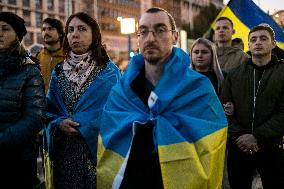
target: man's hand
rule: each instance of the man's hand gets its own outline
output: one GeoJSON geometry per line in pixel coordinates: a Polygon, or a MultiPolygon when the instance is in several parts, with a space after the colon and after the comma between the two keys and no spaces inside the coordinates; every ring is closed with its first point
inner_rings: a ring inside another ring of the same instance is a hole
{"type": "Polygon", "coordinates": [[[236,141],[237,146],[244,152],[250,154],[256,153],[259,149],[258,147],[256,138],[251,134],[243,134],[245,135],[241,135],[236,141]]]}
{"type": "Polygon", "coordinates": [[[64,120],[60,123],[59,127],[62,132],[69,136],[75,136],[79,134],[79,131],[76,129],[79,127],[79,123],[75,122],[70,118],[64,120]]]}
{"type": "Polygon", "coordinates": [[[226,102],[226,104],[223,104],[224,110],[226,115],[230,115],[229,116],[234,114],[234,106],[232,102],[226,102]]]}

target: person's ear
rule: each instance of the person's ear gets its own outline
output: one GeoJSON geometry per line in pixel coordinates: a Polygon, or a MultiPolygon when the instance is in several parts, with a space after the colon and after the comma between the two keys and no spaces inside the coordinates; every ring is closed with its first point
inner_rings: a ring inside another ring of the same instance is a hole
{"type": "Polygon", "coordinates": [[[173,45],[176,45],[179,37],[179,33],[177,31],[173,33],[173,45]]]}
{"type": "Polygon", "coordinates": [[[276,46],[276,41],[274,40],[273,39],[272,44],[273,50],[276,46]]]}
{"type": "Polygon", "coordinates": [[[232,31],[232,35],[234,35],[236,32],[234,28],[232,31]]]}

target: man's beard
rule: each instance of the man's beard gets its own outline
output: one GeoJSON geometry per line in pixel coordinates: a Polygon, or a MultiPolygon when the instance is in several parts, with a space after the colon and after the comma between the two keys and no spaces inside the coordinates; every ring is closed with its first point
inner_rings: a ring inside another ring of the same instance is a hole
{"type": "MultiPolygon", "coordinates": [[[[144,54],[142,53],[144,57],[144,58],[148,63],[152,65],[156,65],[158,61],[162,58],[158,55],[156,55],[154,54],[155,55],[150,54],[146,54],[148,53],[144,54]]],[[[158,49],[160,48],[158,47],[154,44],[150,43],[144,48],[150,47],[154,47],[158,49]]]]}
{"type": "Polygon", "coordinates": [[[49,45],[53,45],[58,43],[59,41],[59,39],[55,40],[47,41],[45,41],[45,44],[49,45]]]}
{"type": "Polygon", "coordinates": [[[144,56],[144,58],[148,63],[152,65],[156,65],[157,63],[157,61],[158,63],[161,58],[159,57],[153,56],[155,57],[149,56],[151,57],[147,56],[144,56]]]}
{"type": "Polygon", "coordinates": [[[259,58],[267,56],[272,53],[270,52],[257,53],[251,52],[252,56],[259,58]]]}

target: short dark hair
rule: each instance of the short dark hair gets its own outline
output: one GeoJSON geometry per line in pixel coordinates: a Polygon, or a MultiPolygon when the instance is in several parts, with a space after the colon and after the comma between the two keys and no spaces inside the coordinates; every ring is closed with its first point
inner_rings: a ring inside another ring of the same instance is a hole
{"type": "Polygon", "coordinates": [[[63,44],[63,49],[65,53],[69,53],[71,50],[71,48],[68,42],[67,36],[68,32],[68,28],[70,23],[72,19],[76,17],[77,18],[91,27],[92,31],[92,42],[88,50],[91,50],[92,52],[92,56],[97,62],[100,65],[106,64],[109,60],[109,58],[105,49],[105,47],[102,43],[102,38],[100,29],[97,21],[86,13],[82,12],[78,12],[71,15],[66,22],[65,29],[65,33],[63,44]]]}
{"type": "Polygon", "coordinates": [[[240,38],[234,38],[232,41],[232,46],[237,46],[241,47],[242,51],[244,48],[244,43],[242,39],[240,38]]]}
{"type": "Polygon", "coordinates": [[[162,8],[158,7],[153,7],[149,8],[147,11],[146,9],[146,13],[150,13],[165,12],[168,16],[170,21],[171,27],[172,30],[176,31],[176,25],[175,21],[173,17],[169,12],[162,8]]]}
{"type": "Polygon", "coordinates": [[[234,24],[233,24],[232,20],[227,17],[220,17],[215,21],[217,22],[222,20],[226,20],[229,21],[232,27],[233,28],[234,28],[234,24]]]}
{"type": "Polygon", "coordinates": [[[256,31],[263,30],[264,30],[268,31],[271,37],[272,41],[275,41],[275,33],[271,26],[269,24],[263,23],[261,24],[260,24],[252,28],[249,33],[248,37],[249,39],[250,34],[256,31]]]}
{"type": "Polygon", "coordinates": [[[57,32],[59,33],[60,43],[62,44],[64,36],[64,29],[63,25],[61,21],[57,19],[48,17],[49,18],[45,18],[42,23],[46,23],[50,25],[51,27],[56,28],[57,32]]]}
{"type": "Polygon", "coordinates": [[[241,38],[234,38],[232,41],[232,43],[236,44],[240,44],[244,42],[243,41],[241,38]]]}

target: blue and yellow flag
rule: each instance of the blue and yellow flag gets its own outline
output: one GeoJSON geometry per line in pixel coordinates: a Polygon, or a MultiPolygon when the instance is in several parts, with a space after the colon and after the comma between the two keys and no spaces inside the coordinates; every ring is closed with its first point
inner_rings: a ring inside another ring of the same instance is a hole
{"type": "Polygon", "coordinates": [[[215,24],[217,19],[220,17],[227,17],[231,19],[233,21],[236,32],[233,36],[233,38],[240,38],[244,41],[245,49],[243,50],[247,51],[248,49],[248,35],[251,28],[262,23],[266,23],[270,25],[273,29],[275,33],[275,38],[277,42],[277,44],[280,48],[284,49],[284,32],[282,28],[267,14],[263,11],[251,0],[230,0],[226,6],[224,7],[215,20],[211,25],[211,29],[214,29],[215,24]]]}
{"type": "Polygon", "coordinates": [[[58,68],[54,69],[51,76],[51,80],[47,94],[46,101],[46,118],[47,124],[43,131],[44,135],[44,154],[45,176],[45,186],[49,189],[53,189],[53,171],[54,149],[54,141],[60,130],[58,129],[61,122],[65,119],[70,118],[80,124],[79,130],[80,134],[84,139],[88,147],[94,162],[96,161],[97,153],[97,139],[99,128],[99,119],[108,96],[111,89],[118,81],[121,75],[119,70],[110,60],[99,74],[77,101],[71,116],[62,97],[58,83],[58,68]]]}
{"type": "Polygon", "coordinates": [[[119,188],[124,176],[125,169],[127,165],[133,137],[135,134],[135,128],[146,126],[144,123],[149,122],[154,126],[153,135],[159,157],[164,189],[217,189],[221,188],[222,183],[227,131],[227,121],[221,104],[208,78],[188,68],[190,60],[189,57],[185,52],[178,48],[174,48],[171,57],[165,66],[163,74],[152,92],[148,101],[149,109],[140,99],[130,86],[132,82],[141,71],[144,66],[144,59],[141,54],[133,57],[126,72],[117,85],[113,87],[103,112],[101,123],[98,153],[99,153],[97,169],[97,189],[119,188]]]}

